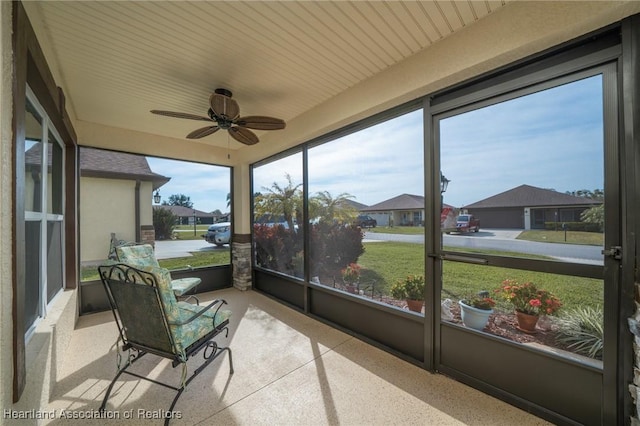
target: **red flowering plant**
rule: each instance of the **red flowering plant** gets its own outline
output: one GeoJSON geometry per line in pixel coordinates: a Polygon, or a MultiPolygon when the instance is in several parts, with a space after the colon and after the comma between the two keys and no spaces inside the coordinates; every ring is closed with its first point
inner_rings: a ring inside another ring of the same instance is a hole
{"type": "Polygon", "coordinates": [[[350,263],[348,266],[341,270],[342,278],[345,283],[354,283],[358,281],[360,277],[361,268],[362,267],[355,263],[350,263]]]}
{"type": "Polygon", "coordinates": [[[503,298],[511,303],[517,311],[532,315],[554,315],[562,306],[560,300],[547,290],[538,289],[535,284],[528,282],[519,284],[516,280],[508,279],[503,282],[501,287],[496,290],[503,298]]]}

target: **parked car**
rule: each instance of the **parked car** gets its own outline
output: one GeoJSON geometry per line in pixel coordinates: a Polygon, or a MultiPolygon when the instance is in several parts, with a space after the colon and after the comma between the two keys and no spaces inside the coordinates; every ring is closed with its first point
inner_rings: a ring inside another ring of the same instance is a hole
{"type": "Polygon", "coordinates": [[[472,215],[468,214],[464,214],[457,217],[456,226],[456,231],[463,233],[468,232],[472,232],[472,231],[477,233],[479,231],[480,221],[472,215]]]}
{"type": "Polygon", "coordinates": [[[231,222],[221,222],[209,226],[207,233],[201,236],[209,243],[214,244],[219,247],[230,243],[231,235],[231,222]]]}
{"type": "Polygon", "coordinates": [[[370,216],[366,215],[359,215],[354,224],[362,228],[372,228],[377,226],[377,221],[370,216]]]}

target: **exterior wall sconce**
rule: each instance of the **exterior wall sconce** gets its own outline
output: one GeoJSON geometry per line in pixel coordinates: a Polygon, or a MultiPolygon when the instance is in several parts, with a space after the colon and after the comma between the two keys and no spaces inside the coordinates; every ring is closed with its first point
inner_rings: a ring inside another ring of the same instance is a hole
{"type": "Polygon", "coordinates": [[[441,173],[440,191],[442,195],[442,193],[446,192],[448,185],[451,181],[448,179],[441,173]]]}
{"type": "Polygon", "coordinates": [[[153,200],[155,204],[159,204],[161,200],[161,197],[159,193],[159,190],[156,190],[155,194],[153,196],[153,200]]]}

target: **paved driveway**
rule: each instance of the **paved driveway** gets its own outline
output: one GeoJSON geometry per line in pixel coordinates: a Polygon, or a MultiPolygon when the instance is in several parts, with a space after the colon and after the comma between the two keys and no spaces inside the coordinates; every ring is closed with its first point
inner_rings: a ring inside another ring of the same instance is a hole
{"type": "Polygon", "coordinates": [[[157,259],[161,259],[191,256],[191,252],[214,252],[218,250],[227,250],[228,246],[219,248],[215,245],[207,243],[204,239],[199,240],[177,240],[155,241],[155,254],[157,259]]]}

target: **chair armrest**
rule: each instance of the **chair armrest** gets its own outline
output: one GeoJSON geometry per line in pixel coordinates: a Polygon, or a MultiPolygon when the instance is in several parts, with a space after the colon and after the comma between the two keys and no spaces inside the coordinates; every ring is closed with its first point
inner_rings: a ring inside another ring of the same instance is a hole
{"type": "Polygon", "coordinates": [[[172,321],[167,323],[170,325],[177,325],[179,326],[187,324],[193,321],[197,318],[201,316],[207,311],[209,310],[217,304],[219,304],[213,316],[214,322],[215,325],[215,317],[220,309],[224,305],[228,303],[223,299],[217,299],[215,300],[187,319],[182,321],[172,321]]]}

